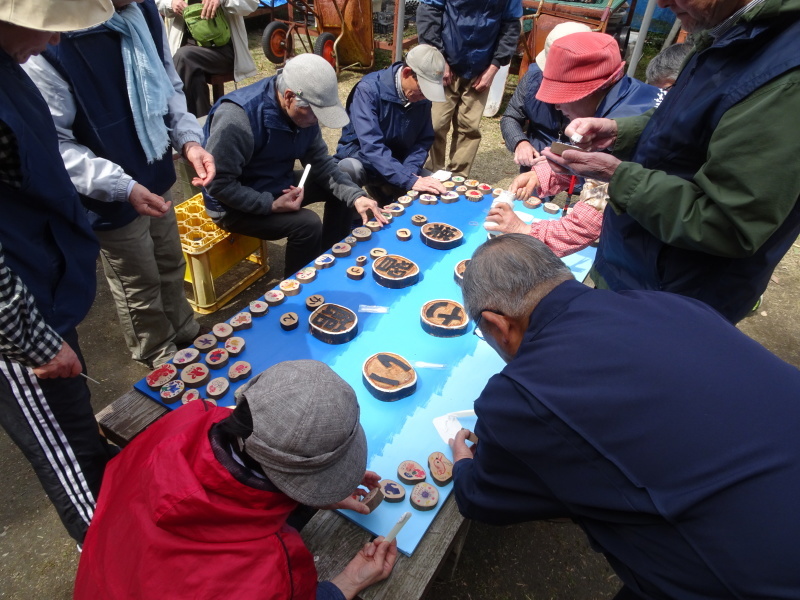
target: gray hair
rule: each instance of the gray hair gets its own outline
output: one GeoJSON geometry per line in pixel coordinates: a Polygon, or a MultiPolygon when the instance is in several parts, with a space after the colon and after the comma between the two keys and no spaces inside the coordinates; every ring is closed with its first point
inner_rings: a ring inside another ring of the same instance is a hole
{"type": "MultiPolygon", "coordinates": [[[[289,88],[282,73],[278,73],[276,76],[276,81],[275,83],[277,92],[282,97],[289,88]]],[[[302,108],[310,106],[308,102],[299,97],[300,96],[295,95],[295,102],[297,107],[302,108]]]]}
{"type": "Polygon", "coordinates": [[[476,250],[464,273],[462,288],[465,310],[475,322],[482,311],[489,310],[513,318],[526,318],[544,294],[543,288],[549,291],[552,285],[573,278],[569,268],[541,241],[531,236],[522,234],[506,234],[487,241],[476,250]]]}
{"type": "Polygon", "coordinates": [[[663,50],[651,60],[646,69],[646,83],[654,85],[658,82],[670,81],[673,82],[677,79],[684,61],[692,49],[692,45],[684,43],[671,45],[663,50]]]}

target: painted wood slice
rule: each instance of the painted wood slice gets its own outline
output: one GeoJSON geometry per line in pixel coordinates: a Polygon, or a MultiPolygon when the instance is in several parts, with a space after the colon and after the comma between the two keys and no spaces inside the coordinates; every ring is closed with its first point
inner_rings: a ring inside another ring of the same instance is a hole
{"type": "Polygon", "coordinates": [[[313,295],[308,297],[305,302],[306,308],[310,311],[315,310],[324,304],[325,300],[323,296],[318,294],[313,295]]]}
{"type": "Polygon", "coordinates": [[[451,181],[457,185],[463,184],[465,181],[465,177],[457,175],[456,176],[452,176],[450,180],[451,181]]]}
{"type": "Polygon", "coordinates": [[[209,369],[205,364],[197,363],[198,364],[189,365],[181,371],[181,380],[189,387],[199,387],[205,384],[210,379],[210,373],[209,369]]]}
{"type": "Polygon", "coordinates": [[[435,249],[446,250],[456,247],[462,243],[463,239],[463,233],[457,228],[448,224],[439,222],[431,222],[422,226],[421,231],[421,239],[424,244],[435,249]]]}
{"type": "Polygon", "coordinates": [[[542,200],[537,197],[533,196],[522,202],[526,208],[533,209],[540,207],[542,204],[542,200]]]}
{"type": "Polygon", "coordinates": [[[464,195],[465,195],[466,199],[473,202],[477,202],[483,199],[483,194],[476,190],[467,190],[464,195]]]}
{"type": "Polygon", "coordinates": [[[196,389],[189,389],[184,392],[181,398],[182,404],[186,404],[189,402],[202,399],[200,392],[196,389]]]}
{"type": "Polygon", "coordinates": [[[148,386],[155,391],[159,391],[162,386],[176,377],[178,370],[174,364],[166,363],[154,369],[145,377],[145,381],[148,386]]]}
{"type": "Polygon", "coordinates": [[[259,300],[254,300],[249,303],[249,310],[253,317],[259,317],[263,316],[267,314],[269,310],[269,305],[265,301],[259,300]]]}
{"type": "Polygon", "coordinates": [[[428,222],[427,218],[423,215],[413,215],[411,218],[412,225],[421,226],[428,222]]]}
{"type": "Polygon", "coordinates": [[[279,282],[279,288],[282,293],[286,296],[294,296],[300,293],[301,286],[300,282],[295,279],[287,279],[279,282]]]}
{"type": "Polygon", "coordinates": [[[362,504],[366,505],[370,513],[374,511],[381,503],[384,499],[384,495],[381,488],[377,487],[369,492],[361,501],[362,504]]]}
{"type": "Polygon", "coordinates": [[[397,354],[385,352],[381,352],[368,357],[362,367],[362,378],[366,388],[376,398],[383,401],[395,401],[413,394],[416,389],[417,379],[416,372],[408,360],[397,354]]]}
{"type": "Polygon", "coordinates": [[[400,228],[396,233],[398,240],[403,241],[408,241],[411,239],[412,235],[411,231],[406,228],[400,228]]]}
{"type": "Polygon", "coordinates": [[[405,212],[405,207],[398,202],[394,202],[396,203],[391,203],[382,208],[383,210],[391,213],[395,217],[403,215],[405,212]]]}
{"type": "Polygon", "coordinates": [[[434,482],[439,486],[444,486],[452,481],[453,475],[453,464],[442,452],[434,452],[428,456],[428,469],[434,482]]]}
{"type": "Polygon", "coordinates": [[[343,239],[343,243],[345,243],[353,247],[357,244],[358,240],[352,235],[349,235],[343,239]]]}
{"type": "Polygon", "coordinates": [[[363,255],[356,257],[356,265],[361,267],[365,265],[366,264],[368,260],[367,256],[363,255]]]}
{"type": "Polygon", "coordinates": [[[454,189],[456,187],[456,183],[452,181],[444,181],[446,182],[442,182],[442,184],[445,188],[445,189],[449,191],[454,189]]]}
{"type": "Polygon", "coordinates": [[[394,215],[390,212],[383,210],[382,210],[380,214],[385,219],[387,223],[391,223],[394,217],[394,215]]]}
{"type": "Polygon", "coordinates": [[[357,227],[352,230],[352,235],[360,242],[366,241],[370,240],[372,235],[372,231],[366,227],[357,227]]]}
{"type": "Polygon", "coordinates": [[[387,288],[398,289],[407,287],[415,284],[419,281],[420,270],[417,264],[409,259],[398,255],[390,254],[377,258],[372,264],[373,277],[378,284],[387,288]]]}
{"type": "Polygon", "coordinates": [[[419,199],[420,203],[424,205],[434,205],[438,203],[438,199],[435,195],[429,194],[420,194],[419,199]]]}
{"type": "Polygon", "coordinates": [[[358,319],[356,313],[348,308],[337,304],[327,303],[317,308],[309,317],[309,330],[314,337],[328,344],[342,344],[350,341],[358,334],[358,319]]]}
{"type": "Polygon", "coordinates": [[[388,479],[384,479],[379,482],[379,484],[384,495],[385,500],[390,503],[395,503],[400,502],[405,498],[406,492],[404,487],[399,483],[393,480],[388,479]]]}
{"type": "Polygon", "coordinates": [[[251,313],[247,312],[240,312],[235,315],[231,318],[229,322],[234,331],[237,331],[251,328],[252,324],[252,317],[251,313]]]}
{"type": "Polygon", "coordinates": [[[226,377],[216,377],[210,381],[206,387],[206,393],[207,397],[213,400],[218,400],[227,393],[230,385],[226,377]]]}
{"type": "Polygon", "coordinates": [[[410,190],[406,192],[406,196],[411,197],[409,198],[416,199],[420,194],[421,193],[415,190],[410,190]]]}
{"type": "Polygon", "coordinates": [[[196,362],[199,358],[200,353],[198,349],[194,348],[187,348],[176,351],[173,357],[173,364],[180,368],[189,364],[196,362]]]}
{"type": "Polygon", "coordinates": [[[353,280],[359,280],[363,279],[364,275],[364,268],[357,266],[350,266],[346,271],[347,277],[353,280]]]}
{"type": "Polygon", "coordinates": [[[454,191],[460,195],[466,195],[467,190],[468,191],[467,187],[463,185],[460,185],[456,187],[454,191]]]}
{"type": "Polygon", "coordinates": [[[166,383],[160,388],[159,394],[162,399],[163,400],[168,403],[172,402],[184,393],[186,387],[183,381],[176,379],[174,379],[166,383]]]}
{"type": "Polygon", "coordinates": [[[420,315],[422,328],[427,333],[436,337],[456,337],[464,334],[467,330],[469,320],[463,306],[456,301],[445,299],[437,299],[426,302],[421,309],[420,315]]]}
{"type": "Polygon", "coordinates": [[[299,319],[297,314],[293,312],[287,312],[282,315],[279,320],[281,328],[286,331],[291,331],[297,328],[299,324],[299,319]]]}
{"type": "Polygon", "coordinates": [[[471,180],[466,180],[462,183],[469,189],[467,190],[473,190],[479,185],[479,181],[474,179],[469,179],[471,180]]]}
{"type": "Polygon", "coordinates": [[[212,369],[219,369],[227,365],[229,358],[229,352],[223,348],[216,348],[206,354],[205,363],[212,369]]]}
{"type": "Polygon", "coordinates": [[[334,257],[346,257],[350,255],[352,251],[352,246],[349,244],[344,242],[340,242],[333,245],[331,251],[334,257]]]}
{"type": "Polygon", "coordinates": [[[228,352],[230,356],[235,356],[239,354],[244,350],[245,346],[245,342],[244,338],[234,336],[225,341],[224,347],[228,352]]]}
{"type": "Polygon", "coordinates": [[[336,257],[331,254],[322,254],[314,261],[314,265],[316,269],[321,270],[326,269],[334,265],[336,261],[336,257]]]}
{"type": "Polygon", "coordinates": [[[294,277],[299,283],[304,284],[312,282],[316,279],[317,275],[317,269],[314,267],[304,267],[297,272],[294,277]]]}
{"type": "Polygon", "coordinates": [[[495,197],[499,197],[503,192],[504,191],[503,188],[494,188],[492,191],[492,195],[495,197]]]}
{"type": "Polygon", "coordinates": [[[543,204],[543,208],[546,213],[551,214],[556,214],[561,210],[560,208],[557,204],[550,202],[548,202],[543,204]]]}
{"type": "Polygon", "coordinates": [[[228,377],[230,381],[237,381],[245,379],[251,375],[252,371],[252,367],[249,362],[243,361],[236,361],[228,368],[228,377]]]}
{"type": "Polygon", "coordinates": [[[226,323],[216,323],[212,328],[212,333],[216,336],[217,340],[222,341],[232,336],[233,332],[233,328],[230,324],[226,323]]]}
{"type": "Polygon", "coordinates": [[[407,195],[403,195],[405,196],[401,196],[397,199],[397,203],[406,208],[412,204],[414,199],[407,195]]]}
{"type": "Polygon", "coordinates": [[[454,191],[447,191],[440,196],[441,202],[447,204],[451,204],[457,202],[460,198],[459,194],[454,191]]]}
{"type": "Polygon", "coordinates": [[[209,333],[200,336],[194,340],[193,344],[196,349],[201,353],[205,353],[217,346],[217,338],[213,334],[209,333]]]}
{"type": "Polygon", "coordinates": [[[273,289],[265,293],[264,298],[268,305],[272,307],[283,303],[285,299],[285,295],[282,291],[273,289]]]}
{"type": "Polygon", "coordinates": [[[377,247],[372,249],[371,249],[369,253],[370,256],[373,260],[382,256],[388,255],[388,251],[383,248],[377,247]]]}
{"type": "Polygon", "coordinates": [[[464,273],[470,260],[471,259],[465,259],[457,263],[454,269],[454,278],[456,283],[460,286],[462,285],[464,273]]]}
{"type": "Polygon", "coordinates": [[[370,230],[370,232],[378,232],[382,228],[382,224],[378,221],[373,219],[374,220],[369,220],[365,225],[366,228],[370,230]]]}
{"type": "Polygon", "coordinates": [[[435,508],[439,500],[439,492],[434,486],[427,482],[423,482],[414,486],[410,495],[410,500],[411,506],[421,511],[427,511],[435,508]]]}
{"type": "Polygon", "coordinates": [[[398,467],[398,477],[402,483],[413,485],[424,482],[427,476],[423,467],[417,462],[410,460],[405,460],[398,467]]]}
{"type": "Polygon", "coordinates": [[[491,193],[493,188],[489,185],[484,183],[480,183],[477,187],[476,189],[485,195],[491,193]]]}

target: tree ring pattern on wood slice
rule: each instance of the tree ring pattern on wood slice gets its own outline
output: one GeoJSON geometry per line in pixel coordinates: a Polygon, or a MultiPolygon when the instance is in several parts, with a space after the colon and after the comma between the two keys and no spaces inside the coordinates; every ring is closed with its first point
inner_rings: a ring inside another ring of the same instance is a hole
{"type": "Polygon", "coordinates": [[[200,354],[199,350],[195,348],[184,348],[186,349],[177,350],[172,360],[174,365],[181,367],[197,362],[200,354]]]}
{"type": "Polygon", "coordinates": [[[435,508],[439,500],[439,492],[434,486],[427,482],[423,482],[415,485],[410,494],[410,500],[411,506],[421,511],[427,511],[435,508]]]}
{"type": "Polygon", "coordinates": [[[523,201],[523,206],[530,209],[534,209],[540,207],[542,203],[541,199],[533,196],[523,201]]]}
{"type": "Polygon", "coordinates": [[[453,475],[453,463],[441,452],[436,451],[430,454],[428,458],[428,469],[435,484],[439,486],[444,486],[452,481],[453,475]]]}
{"type": "Polygon", "coordinates": [[[174,379],[166,383],[160,388],[159,395],[164,401],[169,403],[173,401],[185,391],[186,387],[184,382],[178,379],[174,379]]]}
{"type": "Polygon", "coordinates": [[[463,239],[463,233],[457,228],[449,224],[438,222],[431,222],[422,226],[421,231],[421,239],[424,244],[430,247],[441,250],[446,250],[456,247],[462,243],[463,239]]]}
{"type": "Polygon", "coordinates": [[[357,227],[352,230],[352,235],[360,242],[367,241],[371,239],[372,235],[372,231],[366,227],[357,227]]]}
{"type": "Polygon", "coordinates": [[[340,242],[333,245],[331,249],[333,256],[338,258],[350,256],[353,247],[349,244],[344,242],[340,242]]]}
{"type": "Polygon", "coordinates": [[[466,333],[469,320],[463,306],[454,300],[442,299],[437,299],[426,302],[421,308],[420,315],[422,329],[427,333],[436,337],[456,337],[466,333]]]}
{"type": "Polygon", "coordinates": [[[408,360],[397,354],[386,352],[381,352],[372,355],[366,359],[362,367],[362,379],[369,392],[378,399],[384,401],[395,401],[413,394],[416,390],[417,380],[417,375],[415,370],[408,360]]]}
{"type": "Polygon", "coordinates": [[[421,226],[427,223],[428,219],[423,215],[413,215],[411,218],[411,222],[412,224],[417,226],[421,226]]]}
{"type": "Polygon", "coordinates": [[[293,312],[287,312],[282,315],[279,320],[281,328],[286,331],[290,331],[296,329],[299,324],[299,319],[297,314],[293,312]]]}
{"type": "Polygon", "coordinates": [[[420,203],[424,205],[434,205],[438,203],[438,199],[435,195],[429,194],[420,194],[419,199],[420,203]]]}
{"type": "Polygon", "coordinates": [[[560,208],[557,204],[550,202],[548,202],[543,204],[543,208],[546,213],[551,214],[556,214],[561,210],[560,208]]]}
{"type": "Polygon", "coordinates": [[[454,203],[458,201],[460,197],[458,193],[454,191],[447,191],[440,196],[441,201],[446,204],[450,204],[454,203]]]}
{"type": "Polygon", "coordinates": [[[317,268],[313,267],[304,267],[296,273],[294,278],[301,284],[305,284],[313,282],[317,276],[317,268]]]}
{"type": "Polygon", "coordinates": [[[351,341],[358,334],[358,319],[356,313],[348,308],[337,304],[327,303],[318,307],[309,317],[309,330],[314,337],[325,343],[337,345],[351,341]]]}
{"type": "Polygon", "coordinates": [[[397,202],[391,203],[382,208],[383,210],[391,213],[395,217],[403,215],[405,212],[405,207],[397,202]]]}
{"type": "Polygon", "coordinates": [[[407,484],[414,485],[426,480],[427,475],[423,467],[417,462],[410,460],[406,460],[399,464],[397,472],[400,481],[407,484]]]}
{"type": "Polygon", "coordinates": [[[412,238],[412,234],[410,230],[406,228],[401,228],[396,233],[398,240],[403,241],[408,241],[412,238]]]}
{"type": "Polygon", "coordinates": [[[253,317],[259,317],[263,316],[267,314],[269,310],[269,305],[265,301],[259,300],[254,300],[249,303],[249,310],[253,317]]]}
{"type": "Polygon", "coordinates": [[[234,356],[240,354],[244,350],[246,341],[242,337],[234,336],[225,341],[224,348],[228,351],[229,355],[234,356]]]}
{"type": "Polygon", "coordinates": [[[188,366],[181,371],[181,380],[189,387],[199,387],[206,383],[210,377],[210,372],[208,367],[204,364],[200,363],[196,363],[188,366]]]}
{"type": "Polygon", "coordinates": [[[216,346],[218,340],[213,334],[209,333],[208,334],[204,334],[196,338],[193,343],[194,347],[201,353],[205,353],[216,346]]]}
{"type": "Polygon", "coordinates": [[[477,202],[483,200],[483,194],[476,190],[469,190],[464,194],[468,201],[477,202]]]}
{"type": "Polygon", "coordinates": [[[384,287],[395,289],[401,289],[415,284],[419,281],[420,270],[417,264],[403,256],[391,254],[388,254],[375,260],[372,264],[373,277],[378,284],[384,287]]]}
{"type": "Polygon", "coordinates": [[[218,369],[227,365],[229,358],[229,352],[223,348],[216,348],[206,354],[205,363],[212,369],[218,369]]]}
{"type": "Polygon", "coordinates": [[[145,378],[145,382],[152,390],[157,391],[166,383],[174,379],[177,375],[178,371],[175,365],[170,363],[164,363],[150,372],[145,378]]]}
{"type": "Polygon", "coordinates": [[[189,389],[184,392],[181,398],[182,404],[186,404],[189,402],[201,399],[203,399],[198,389],[189,389]]]}
{"type": "Polygon", "coordinates": [[[357,266],[350,266],[346,271],[347,277],[353,280],[359,280],[363,279],[364,275],[364,268],[357,266]]]}
{"type": "Polygon", "coordinates": [[[364,266],[366,264],[368,260],[367,256],[363,255],[356,257],[356,265],[360,267],[364,266]]]}
{"type": "Polygon", "coordinates": [[[238,381],[246,378],[250,376],[252,372],[252,367],[248,361],[236,361],[228,368],[228,377],[230,381],[238,381]]]}
{"type": "Polygon", "coordinates": [[[382,224],[378,221],[373,219],[374,220],[369,220],[365,225],[366,228],[370,230],[370,232],[378,232],[382,228],[382,224]]]}
{"type": "Polygon", "coordinates": [[[309,311],[313,311],[325,303],[325,300],[323,296],[318,294],[313,295],[308,297],[305,301],[306,307],[309,311]]]}
{"type": "Polygon", "coordinates": [[[219,341],[223,341],[228,338],[233,334],[233,328],[230,324],[226,323],[216,323],[212,328],[212,333],[219,341]]]}
{"type": "Polygon", "coordinates": [[[319,270],[326,269],[333,266],[336,261],[336,257],[331,254],[321,254],[314,262],[314,266],[319,270]]]}
{"type": "Polygon", "coordinates": [[[282,291],[273,289],[265,293],[264,298],[268,305],[272,307],[276,306],[284,302],[285,298],[285,295],[282,291]]]}
{"type": "Polygon", "coordinates": [[[235,315],[231,318],[229,322],[234,331],[242,330],[251,328],[252,324],[252,314],[248,312],[240,312],[235,315]]]}
{"type": "Polygon", "coordinates": [[[207,397],[213,400],[217,400],[226,394],[230,386],[229,381],[224,377],[216,377],[210,381],[206,387],[206,391],[207,397]]]}
{"type": "Polygon", "coordinates": [[[396,503],[400,502],[405,498],[406,492],[404,487],[399,483],[390,479],[384,479],[379,482],[381,490],[383,493],[385,501],[391,503],[396,503]]]}
{"type": "Polygon", "coordinates": [[[456,283],[460,286],[462,285],[464,273],[471,259],[464,259],[457,263],[454,269],[454,278],[456,283]]]}
{"type": "Polygon", "coordinates": [[[279,288],[287,297],[291,296],[295,296],[299,294],[301,289],[301,283],[295,279],[285,279],[279,283],[279,288]]]}
{"type": "Polygon", "coordinates": [[[383,248],[377,247],[372,249],[371,249],[369,253],[370,256],[373,260],[382,256],[384,256],[388,254],[387,250],[383,248]]]}
{"type": "Polygon", "coordinates": [[[384,495],[380,487],[377,487],[370,491],[361,501],[369,510],[371,514],[381,503],[384,499],[384,495]]]}

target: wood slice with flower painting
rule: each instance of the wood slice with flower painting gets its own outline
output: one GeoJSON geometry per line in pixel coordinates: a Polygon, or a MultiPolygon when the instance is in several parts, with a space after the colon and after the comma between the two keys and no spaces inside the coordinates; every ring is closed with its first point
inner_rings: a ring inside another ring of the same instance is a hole
{"type": "Polygon", "coordinates": [[[410,497],[410,504],[416,509],[422,511],[432,510],[438,504],[439,498],[439,492],[434,486],[426,482],[422,482],[413,487],[410,497]]]}

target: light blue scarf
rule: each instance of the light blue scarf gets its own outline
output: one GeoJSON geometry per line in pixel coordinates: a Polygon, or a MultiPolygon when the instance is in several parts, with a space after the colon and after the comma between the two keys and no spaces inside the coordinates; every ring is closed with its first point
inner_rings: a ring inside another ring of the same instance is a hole
{"type": "Polygon", "coordinates": [[[151,163],[162,157],[169,147],[168,129],[162,117],[168,112],[168,100],[175,92],[159,57],[153,39],[142,12],[137,6],[130,5],[119,12],[115,12],[112,18],[105,23],[106,27],[120,34],[123,60],[128,93],[137,133],[148,162],[151,163]]]}

